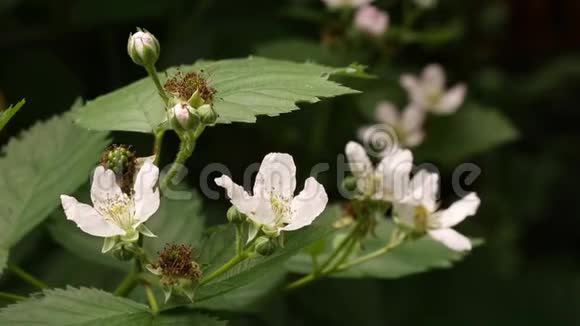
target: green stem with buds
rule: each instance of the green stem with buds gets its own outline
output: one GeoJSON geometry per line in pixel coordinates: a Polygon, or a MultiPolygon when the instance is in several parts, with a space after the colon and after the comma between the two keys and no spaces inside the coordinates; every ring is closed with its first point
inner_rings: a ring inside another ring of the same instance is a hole
{"type": "Polygon", "coordinates": [[[195,138],[192,139],[188,136],[180,135],[181,142],[179,151],[170,169],[164,178],[160,183],[160,188],[163,192],[167,189],[171,181],[178,173],[181,168],[187,160],[192,154],[196,144],[195,138]]]}
{"type": "Polygon", "coordinates": [[[212,273],[202,279],[199,286],[206,284],[220,276],[232,268],[239,263],[243,261],[248,258],[254,249],[254,241],[259,237],[255,237],[246,247],[246,249],[241,252],[227,262],[212,273]]]}
{"type": "Polygon", "coordinates": [[[332,272],[340,272],[348,269],[354,266],[359,265],[373,259],[383,255],[389,252],[393,249],[397,247],[402,243],[403,243],[406,237],[405,233],[401,233],[398,229],[395,229],[388,244],[381,248],[366,255],[357,258],[349,262],[340,265],[334,268],[332,272]]]}
{"type": "Polygon", "coordinates": [[[169,102],[169,98],[166,93],[159,79],[156,69],[154,65],[144,66],[148,74],[153,81],[158,91],[159,95],[162,99],[163,100],[166,107],[169,102]]]}
{"type": "Polygon", "coordinates": [[[10,301],[16,301],[14,302],[25,300],[26,298],[26,297],[15,294],[4,292],[0,292],[0,299],[4,299],[10,301]]]}
{"type": "Polygon", "coordinates": [[[37,288],[42,290],[48,288],[47,284],[28,273],[21,268],[16,265],[8,263],[10,264],[7,265],[7,269],[24,281],[37,288]]]}

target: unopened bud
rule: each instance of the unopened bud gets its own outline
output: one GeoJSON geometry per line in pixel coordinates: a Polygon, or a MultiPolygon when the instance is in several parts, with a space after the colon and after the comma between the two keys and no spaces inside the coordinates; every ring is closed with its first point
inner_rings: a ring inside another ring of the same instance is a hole
{"type": "Polygon", "coordinates": [[[231,206],[228,210],[226,216],[229,222],[236,224],[242,223],[246,221],[246,216],[240,212],[239,212],[235,206],[231,206]]]}
{"type": "Polygon", "coordinates": [[[211,124],[215,123],[218,117],[217,113],[215,111],[212,106],[208,104],[204,104],[197,109],[199,115],[202,122],[203,123],[207,125],[211,125],[211,124]]]}
{"type": "Polygon", "coordinates": [[[132,259],[135,257],[136,249],[135,245],[131,243],[128,243],[122,242],[113,248],[112,252],[113,256],[122,261],[127,261],[132,259]]]}
{"type": "Polygon", "coordinates": [[[349,192],[354,192],[357,188],[357,180],[356,178],[352,176],[347,176],[349,177],[344,178],[342,182],[342,188],[349,192]]]}
{"type": "Polygon", "coordinates": [[[145,30],[138,29],[138,32],[130,35],[128,40],[127,49],[129,55],[135,64],[143,66],[151,66],[155,64],[159,57],[160,53],[160,44],[154,35],[145,30]]]}
{"type": "Polygon", "coordinates": [[[183,102],[177,104],[170,109],[169,114],[169,119],[176,130],[190,130],[195,129],[198,125],[200,121],[199,117],[197,113],[189,104],[183,102]]]}
{"type": "Polygon", "coordinates": [[[268,256],[274,253],[274,252],[276,248],[276,244],[270,239],[266,237],[262,236],[260,236],[257,240],[256,238],[255,247],[255,252],[262,256],[268,256]]]}

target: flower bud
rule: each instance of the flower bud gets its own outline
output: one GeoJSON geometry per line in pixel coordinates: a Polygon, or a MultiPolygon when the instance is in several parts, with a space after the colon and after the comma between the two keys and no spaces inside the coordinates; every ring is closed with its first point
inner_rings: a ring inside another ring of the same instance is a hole
{"type": "Polygon", "coordinates": [[[132,259],[135,257],[136,249],[134,244],[132,243],[121,242],[113,248],[112,252],[113,256],[122,261],[127,261],[132,259]]]}
{"type": "Polygon", "coordinates": [[[423,9],[429,9],[435,7],[437,4],[437,0],[414,0],[415,5],[423,9]]]}
{"type": "Polygon", "coordinates": [[[215,111],[211,105],[205,104],[204,104],[197,109],[199,115],[202,122],[203,123],[207,125],[210,125],[215,123],[218,117],[217,113],[215,111]]]}
{"type": "Polygon", "coordinates": [[[226,216],[229,222],[232,223],[237,224],[242,223],[246,221],[246,216],[240,212],[239,212],[235,206],[231,206],[228,210],[226,216]]]}
{"type": "Polygon", "coordinates": [[[389,23],[389,17],[387,13],[371,5],[367,5],[360,8],[355,15],[354,22],[356,29],[363,33],[367,34],[371,36],[378,37],[382,35],[387,31],[389,23]]]}
{"type": "Polygon", "coordinates": [[[129,55],[135,64],[146,67],[154,65],[158,59],[160,54],[160,44],[154,35],[145,30],[138,29],[138,32],[130,35],[128,40],[127,49],[129,55]]]}
{"type": "Polygon", "coordinates": [[[343,179],[342,184],[343,189],[349,192],[353,192],[356,191],[357,187],[357,180],[355,177],[351,176],[348,176],[343,179]]]}
{"type": "Polygon", "coordinates": [[[256,238],[255,247],[255,252],[262,256],[268,256],[274,253],[274,252],[276,248],[276,244],[272,241],[266,237],[262,236],[260,236],[257,240],[256,238]]]}
{"type": "Polygon", "coordinates": [[[200,122],[199,116],[195,110],[188,104],[183,102],[177,104],[170,109],[169,114],[169,119],[174,129],[179,130],[191,130],[196,128],[200,122]]]}

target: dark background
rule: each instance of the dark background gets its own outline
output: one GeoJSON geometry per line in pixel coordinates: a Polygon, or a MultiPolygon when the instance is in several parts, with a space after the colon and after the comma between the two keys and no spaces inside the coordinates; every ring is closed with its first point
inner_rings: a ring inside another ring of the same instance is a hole
{"type": "MultiPolygon", "coordinates": [[[[434,271],[397,280],[324,281],[269,304],[263,315],[234,317],[240,322],[288,325],[316,324],[351,325],[547,325],[573,325],[580,324],[580,226],[578,196],[580,93],[580,2],[575,0],[484,1],[440,0],[440,6],[426,14],[420,24],[427,26],[443,21],[455,24],[460,32],[454,39],[436,45],[397,45],[381,50],[359,43],[355,52],[337,48],[346,62],[358,61],[369,65],[386,86],[396,83],[397,71],[415,71],[428,62],[440,61],[455,79],[468,81],[471,97],[504,113],[520,132],[518,140],[466,159],[481,167],[483,173],[474,186],[484,201],[479,214],[460,228],[468,234],[485,238],[486,243],[452,269],[434,271]]],[[[76,97],[94,98],[144,76],[144,72],[130,61],[125,51],[127,35],[138,25],[154,32],[163,45],[159,68],[197,60],[248,56],[274,41],[300,38],[318,43],[327,33],[327,25],[307,18],[306,12],[325,12],[320,1],[192,1],[0,0],[0,108],[26,97],[27,104],[0,135],[0,144],[40,119],[68,110],[76,97]]],[[[255,125],[237,124],[212,128],[205,133],[190,164],[194,172],[188,181],[198,188],[198,171],[209,162],[225,163],[235,175],[270,151],[292,152],[299,167],[308,167],[318,162],[334,162],[348,140],[354,139],[356,128],[368,122],[364,108],[357,107],[354,96],[311,105],[279,118],[260,117],[255,125]]],[[[49,266],[69,259],[43,230],[38,230],[19,249],[23,266],[56,284],[107,286],[102,272],[79,276],[73,269],[50,270],[49,266]]],[[[134,144],[140,155],[149,155],[151,136],[116,132],[114,141],[134,144]]],[[[177,144],[173,134],[166,138],[163,160],[168,163],[177,144]]],[[[394,1],[376,1],[388,7],[393,22],[402,14],[394,1]]],[[[372,82],[354,81],[350,85],[364,89],[372,82]]],[[[328,176],[327,187],[337,201],[338,195],[328,176]]],[[[288,57],[309,58],[307,53],[284,54],[288,57]]],[[[207,202],[209,208],[226,204],[207,202]]],[[[444,175],[453,167],[443,166],[444,175]]],[[[213,222],[223,222],[216,214],[213,222]]],[[[309,172],[304,168],[299,179],[309,172]]]]}

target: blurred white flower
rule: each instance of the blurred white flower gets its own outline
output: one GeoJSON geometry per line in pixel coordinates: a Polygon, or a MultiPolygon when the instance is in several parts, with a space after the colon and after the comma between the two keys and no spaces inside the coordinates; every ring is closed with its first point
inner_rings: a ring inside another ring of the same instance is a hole
{"type": "Polygon", "coordinates": [[[375,118],[379,124],[367,126],[360,128],[358,134],[360,139],[366,144],[373,143],[373,138],[378,136],[382,133],[387,133],[392,129],[395,133],[396,139],[391,140],[391,146],[398,145],[402,147],[415,147],[422,143],[425,135],[423,128],[425,117],[425,111],[415,104],[409,104],[401,113],[392,103],[384,101],[378,104],[375,111],[375,118]]]}
{"type": "Polygon", "coordinates": [[[344,8],[357,8],[364,5],[371,3],[373,0],[322,0],[326,5],[327,7],[331,9],[344,8]]]}
{"type": "Polygon", "coordinates": [[[464,220],[468,216],[475,215],[480,204],[480,200],[476,193],[471,193],[454,203],[448,209],[438,209],[437,197],[439,190],[438,180],[439,178],[438,174],[429,172],[422,170],[415,175],[411,181],[408,194],[406,199],[400,202],[395,202],[393,208],[394,216],[397,221],[419,233],[426,233],[433,239],[442,243],[449,248],[456,251],[461,251],[470,250],[472,247],[470,240],[466,237],[451,228],[464,220]]]}
{"type": "Polygon", "coordinates": [[[463,102],[466,94],[466,87],[463,83],[458,84],[446,91],[445,89],[446,77],[443,68],[437,64],[431,64],[424,68],[420,78],[407,74],[402,75],[400,80],[401,84],[407,91],[411,101],[416,105],[437,114],[447,114],[454,113],[463,102]]]}
{"type": "Polygon", "coordinates": [[[387,31],[389,24],[389,17],[387,12],[381,10],[374,6],[370,5],[364,5],[358,9],[355,15],[354,22],[356,29],[363,33],[368,34],[372,36],[378,37],[382,35],[387,31]]]}
{"type": "Polygon", "coordinates": [[[128,194],[123,193],[117,182],[115,173],[111,170],[106,169],[102,166],[98,166],[94,172],[91,191],[92,206],[78,202],[75,198],[65,195],[61,195],[61,202],[67,219],[74,221],[81,230],[91,235],[104,238],[119,236],[126,241],[134,241],[139,237],[139,233],[148,236],[155,236],[143,224],[158,210],[160,202],[159,191],[156,186],[159,172],[152,159],[147,159],[143,164],[136,175],[132,193],[128,194]]]}
{"type": "Polygon", "coordinates": [[[404,199],[408,185],[410,172],[412,168],[413,157],[411,151],[405,149],[395,148],[388,152],[382,159],[378,165],[374,167],[363,146],[358,143],[351,141],[346,145],[345,152],[347,157],[350,170],[356,180],[356,187],[359,192],[375,200],[396,201],[404,199]]]}
{"type": "MultiPolygon", "coordinates": [[[[224,188],[232,204],[242,213],[269,234],[279,235],[281,231],[290,231],[299,229],[312,223],[316,217],[320,215],[326,207],[328,200],[324,187],[312,177],[306,179],[304,190],[294,197],[296,185],[296,168],[292,156],[284,153],[269,153],[263,160],[256,178],[252,195],[246,192],[244,188],[234,183],[231,178],[225,175],[215,179],[217,185],[224,188]]],[[[254,239],[258,229],[252,229],[248,239],[254,239]]]]}
{"type": "Polygon", "coordinates": [[[435,7],[437,4],[437,0],[414,0],[415,5],[423,9],[429,9],[435,7]]]}

